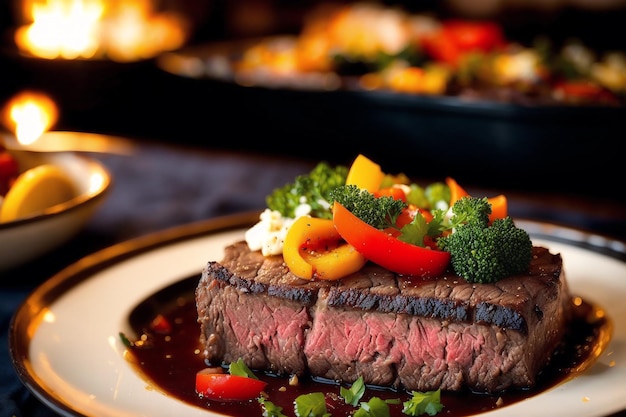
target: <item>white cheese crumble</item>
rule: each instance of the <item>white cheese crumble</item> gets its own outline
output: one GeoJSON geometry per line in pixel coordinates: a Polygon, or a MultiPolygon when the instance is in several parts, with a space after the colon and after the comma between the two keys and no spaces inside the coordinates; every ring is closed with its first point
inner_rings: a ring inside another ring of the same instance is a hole
{"type": "MultiPolygon", "coordinates": [[[[245,232],[245,239],[249,247],[253,251],[260,250],[264,256],[277,255],[282,254],[285,240],[288,230],[296,219],[300,217],[309,215],[312,211],[312,207],[307,201],[306,197],[302,196],[299,201],[299,205],[294,209],[295,218],[283,217],[279,211],[273,210],[266,208],[260,215],[260,221],[245,232]]],[[[317,204],[327,209],[330,209],[330,203],[324,200],[318,200],[317,204]]]]}
{"type": "MultiPolygon", "coordinates": [[[[282,254],[285,239],[288,230],[295,220],[295,218],[283,217],[279,211],[273,210],[266,208],[260,215],[260,221],[245,232],[245,239],[250,249],[254,251],[260,250],[264,256],[277,255],[282,254]]],[[[311,212],[311,206],[304,202],[295,209],[296,218],[307,215],[311,212]]]]}
{"type": "Polygon", "coordinates": [[[245,239],[250,249],[254,251],[260,250],[264,256],[281,254],[285,238],[289,227],[293,223],[294,219],[282,217],[280,212],[267,208],[260,215],[260,221],[245,232],[245,239]]]}

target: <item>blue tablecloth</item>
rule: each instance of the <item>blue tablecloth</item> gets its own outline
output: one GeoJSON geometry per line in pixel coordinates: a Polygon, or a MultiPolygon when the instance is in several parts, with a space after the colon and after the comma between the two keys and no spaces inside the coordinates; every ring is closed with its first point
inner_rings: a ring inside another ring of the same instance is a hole
{"type": "MultiPolygon", "coordinates": [[[[0,277],[0,417],[46,417],[55,415],[24,387],[14,371],[8,351],[8,332],[12,314],[34,288],[66,266],[95,251],[125,240],[167,228],[231,213],[262,209],[265,205],[265,196],[275,188],[293,180],[296,175],[310,171],[314,161],[172,146],[159,143],[142,143],[134,156],[104,155],[93,155],[107,166],[113,174],[114,184],[110,194],[83,231],[67,244],[29,264],[4,273],[0,277]]],[[[535,199],[510,199],[510,213],[515,216],[551,221],[607,232],[622,238],[626,235],[623,214],[619,208],[602,216],[588,217],[576,204],[566,207],[562,204],[555,207],[554,201],[541,198],[535,199]]]]}

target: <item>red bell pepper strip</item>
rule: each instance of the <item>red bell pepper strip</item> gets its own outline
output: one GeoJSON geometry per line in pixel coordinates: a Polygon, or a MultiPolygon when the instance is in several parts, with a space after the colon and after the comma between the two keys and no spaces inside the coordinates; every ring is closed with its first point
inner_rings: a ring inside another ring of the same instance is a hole
{"type": "Polygon", "coordinates": [[[407,243],[362,221],[336,201],[333,205],[333,221],[336,229],[343,239],[350,244],[367,259],[391,271],[401,274],[428,277],[440,276],[448,267],[450,260],[450,253],[407,243]]]}

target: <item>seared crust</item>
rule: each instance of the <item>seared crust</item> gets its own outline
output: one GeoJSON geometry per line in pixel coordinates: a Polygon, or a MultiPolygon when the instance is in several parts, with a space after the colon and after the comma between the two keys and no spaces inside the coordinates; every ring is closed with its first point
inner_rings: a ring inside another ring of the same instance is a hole
{"type": "Polygon", "coordinates": [[[329,306],[397,313],[405,313],[418,316],[495,325],[501,327],[524,332],[544,315],[541,310],[542,298],[555,299],[560,291],[562,262],[560,254],[551,254],[546,248],[534,247],[531,264],[527,273],[506,278],[493,284],[473,284],[450,272],[436,279],[400,276],[374,264],[369,264],[356,273],[339,281],[307,280],[299,278],[291,273],[280,256],[265,257],[258,251],[250,251],[244,241],[227,246],[224,259],[221,263],[209,262],[204,272],[237,288],[244,293],[262,293],[310,305],[316,302],[320,290],[325,288],[329,306]]]}

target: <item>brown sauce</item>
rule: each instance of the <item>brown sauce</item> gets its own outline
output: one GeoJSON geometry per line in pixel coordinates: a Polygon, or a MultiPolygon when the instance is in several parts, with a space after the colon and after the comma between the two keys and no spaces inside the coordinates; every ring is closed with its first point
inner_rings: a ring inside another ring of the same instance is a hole
{"type": "MultiPolygon", "coordinates": [[[[133,364],[154,387],[174,398],[194,406],[235,417],[261,416],[264,408],[255,400],[240,402],[214,402],[199,397],[195,391],[195,373],[206,367],[199,343],[199,329],[194,293],[199,278],[190,277],[159,292],[146,299],[135,308],[129,318],[131,326],[143,343],[136,343],[129,348],[133,364]],[[172,325],[171,330],[165,333],[155,330],[151,323],[160,314],[172,325]],[[251,412],[256,408],[258,413],[251,412]]],[[[519,390],[490,395],[465,392],[441,392],[441,402],[445,408],[437,416],[467,416],[508,406],[540,393],[557,384],[574,377],[592,364],[609,341],[611,334],[611,324],[599,309],[577,298],[574,302],[575,318],[566,339],[553,357],[549,366],[541,373],[537,386],[530,390],[519,390]]],[[[357,409],[343,403],[339,396],[339,385],[301,377],[297,386],[290,386],[288,378],[262,374],[257,372],[257,376],[269,383],[264,391],[268,394],[268,400],[283,408],[282,412],[288,416],[294,416],[293,403],[297,396],[312,392],[326,392],[328,411],[334,416],[349,416],[357,409]]],[[[368,387],[362,401],[367,401],[372,397],[406,401],[411,397],[407,393],[372,387],[368,387]]],[[[390,405],[390,416],[404,416],[401,403],[397,405],[390,405]]]]}

